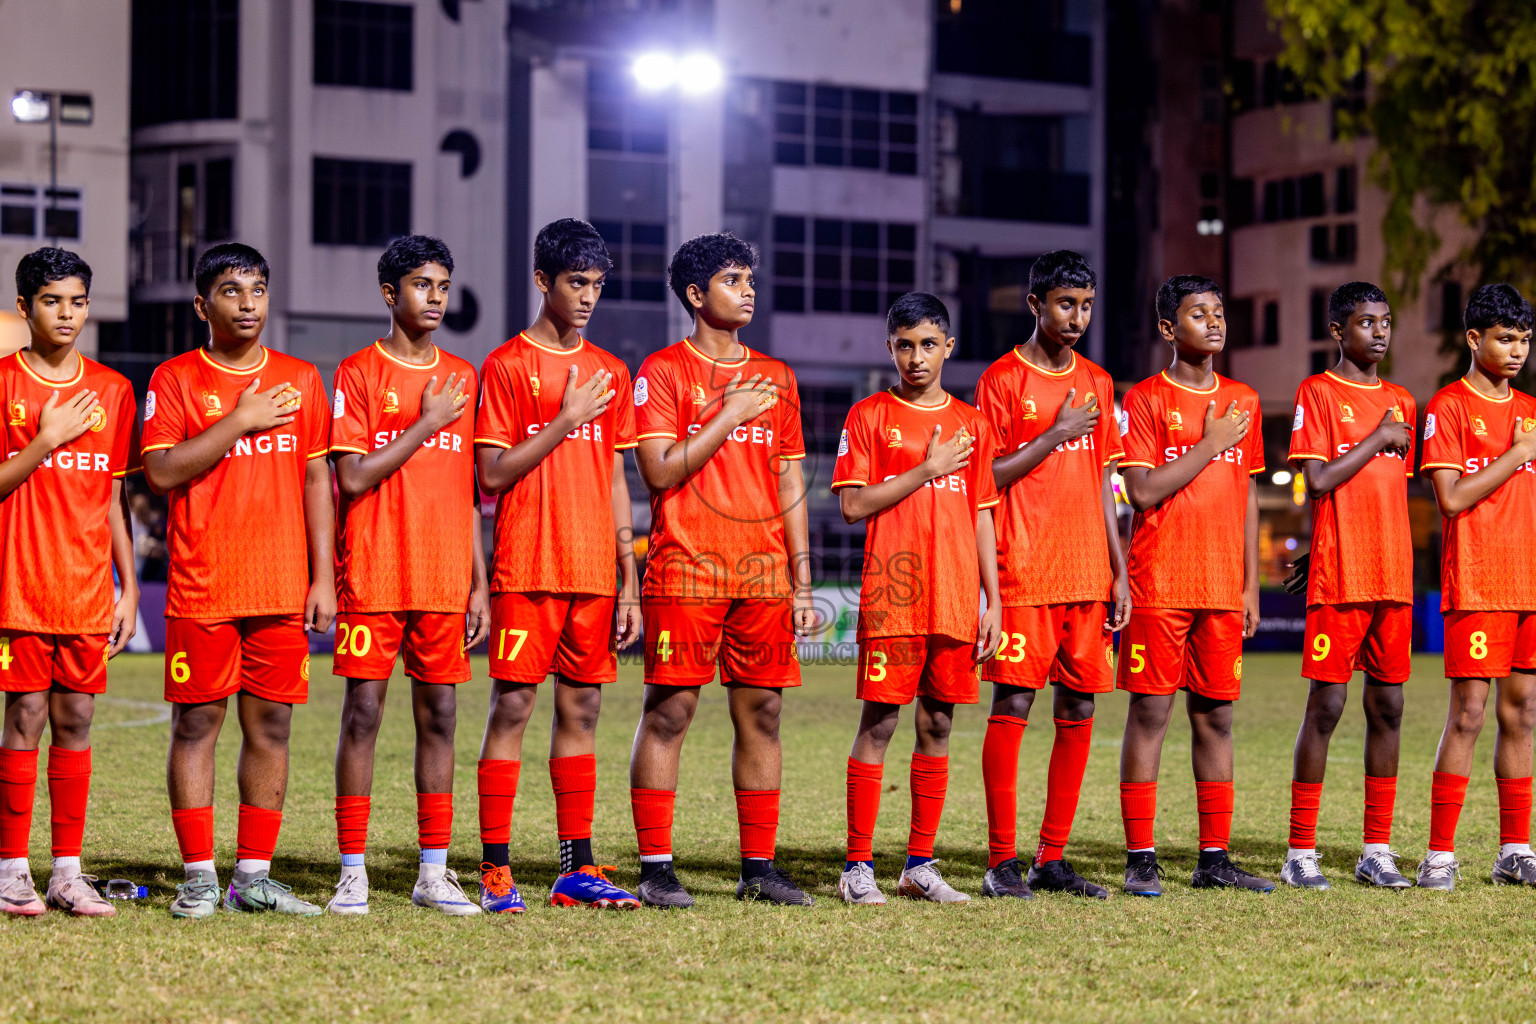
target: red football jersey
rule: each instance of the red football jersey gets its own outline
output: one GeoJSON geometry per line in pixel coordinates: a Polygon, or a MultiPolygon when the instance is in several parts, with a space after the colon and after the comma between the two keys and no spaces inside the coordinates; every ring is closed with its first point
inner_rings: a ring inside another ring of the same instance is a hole
{"type": "Polygon", "coordinates": [[[547,426],[559,414],[572,364],[577,368],[577,383],[582,386],[599,370],[610,372],[615,395],[601,416],[567,435],[538,465],[497,498],[495,555],[491,584],[493,592],[613,595],[616,591],[617,530],[612,511],[614,453],[637,446],[631,378],[623,361],[584,339],[570,351],[543,346],[523,332],[490,354],[482,367],[482,385],[475,444],[509,449],[547,426]]]}
{"type": "Polygon", "coordinates": [[[168,449],[196,435],[234,408],[240,395],[254,379],[262,392],[287,380],[300,394],[294,422],[242,437],[216,466],[169,493],[167,617],[215,619],[302,613],[310,582],[303,490],[308,460],[327,455],[330,418],[324,385],[315,366],[266,347],[255,368],[239,372],[215,362],[203,348],[179,355],[157,367],[145,399],[143,452],[168,449]]]}
{"type": "Polygon", "coordinates": [[[1102,413],[1093,432],[1061,444],[1033,470],[1003,489],[997,519],[999,584],[1003,605],[1013,607],[1109,600],[1113,580],[1102,496],[1103,470],[1124,455],[1115,418],[1113,379],[1097,365],[1073,353],[1070,365],[1063,371],[1051,371],[1030,363],[1016,347],[985,370],[976,387],[976,405],[991,427],[996,459],[1018,450],[1050,427],[1069,390],[1075,390],[1073,405],[1081,405],[1091,393],[1102,413]]]}
{"type": "Polygon", "coordinates": [[[431,436],[402,466],[373,489],[355,498],[340,497],[337,522],[338,611],[359,613],[405,611],[464,612],[473,578],[473,534],[478,506],[474,489],[475,373],[470,363],[435,346],[432,363],[417,365],[394,358],[377,342],[343,360],[335,372],[330,452],[367,454],[384,446],[419,419],[422,394],[434,376],[442,389],[451,374],[463,381],[468,403],[461,417],[431,436]]]}
{"type": "Polygon", "coordinates": [[[1125,455],[1120,466],[1156,468],[1184,454],[1203,437],[1203,424],[1209,403],[1215,401],[1218,416],[1232,403],[1252,416],[1245,440],[1213,459],[1191,482],[1157,506],[1134,516],[1128,561],[1133,607],[1180,609],[1241,610],[1244,579],[1244,533],[1250,476],[1264,470],[1260,403],[1253,389],[1218,374],[1214,386],[1202,391],[1177,384],[1164,372],[1135,385],[1124,398],[1121,425],[1125,455]]]}
{"type": "Polygon", "coordinates": [[[974,408],[948,395],[942,406],[916,406],[886,391],[861,400],[850,409],[841,438],[831,489],[880,483],[917,466],[925,460],[935,425],[946,442],[962,429],[976,439],[969,465],[960,472],[930,481],[894,505],[867,520],[858,637],[945,635],[969,643],[977,638],[981,587],[975,538],[977,513],[1000,503],[990,467],[995,443],[983,416],[974,408]]]}
{"type": "Polygon", "coordinates": [[[121,375],[81,355],[78,371],[69,381],[54,382],[36,375],[20,351],[0,361],[0,407],[5,411],[5,460],[17,456],[38,434],[40,410],[56,390],[61,404],[86,390],[99,394],[89,430],[47,457],[19,487],[0,502],[0,628],[61,635],[102,634],[110,630],[114,596],[109,515],[114,481],[139,468],[134,401],[131,384],[121,375]]]}
{"type": "Polygon", "coordinates": [[[681,439],[694,434],[720,412],[724,389],[738,372],[745,381],[760,373],[777,385],[777,401],[757,418],[737,428],[702,468],[663,494],[652,496],[652,523],[644,586],[645,594],[723,599],[789,597],[792,590],[778,488],[784,461],[805,458],[796,375],[785,363],[744,347],[744,358],[720,362],[702,354],[687,339],[650,355],[642,365],[633,387],[639,441],[651,438],[681,439]]]}
{"type": "MultiPolygon", "coordinates": [[[[1458,516],[1445,518],[1441,577],[1442,611],[1536,611],[1536,537],[1530,528],[1536,521],[1536,470],[1529,461],[1492,493],[1458,516]]],[[[1501,402],[1482,395],[1461,379],[1439,390],[1428,403],[1423,438],[1423,470],[1454,469],[1466,474],[1477,472],[1510,449],[1516,420],[1536,421],[1536,398],[1515,390],[1501,402]]]]}
{"type": "MultiPolygon", "coordinates": [[[[1410,603],[1413,598],[1413,557],[1405,475],[1412,475],[1413,458],[1411,449],[1407,456],[1382,451],[1348,481],[1313,502],[1308,597],[1308,606],[1385,601],[1410,603]]],[[[1305,379],[1297,392],[1288,459],[1293,463],[1336,460],[1371,434],[1388,413],[1411,429],[1416,422],[1416,405],[1408,390],[1390,382],[1366,385],[1350,382],[1328,371],[1305,379]]]]}

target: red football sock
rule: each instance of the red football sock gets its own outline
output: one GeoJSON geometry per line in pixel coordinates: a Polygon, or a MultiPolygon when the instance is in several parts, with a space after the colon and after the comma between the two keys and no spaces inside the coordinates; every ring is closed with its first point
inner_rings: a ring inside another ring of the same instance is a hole
{"type": "Polygon", "coordinates": [[[735,790],[739,829],[740,857],[747,858],[773,859],[775,855],[777,830],[779,822],[780,790],[749,791],[745,790],[735,790]]]}
{"type": "Polygon", "coordinates": [[[912,757],[909,779],[911,791],[911,815],[907,853],[909,857],[932,858],[936,834],[942,815],[948,784],[948,756],[934,757],[915,752],[912,757]]]}
{"type": "Polygon", "coordinates": [[[675,791],[631,788],[632,814],[636,830],[640,856],[670,856],[672,852],[672,832],[676,795],[675,791]]]}
{"type": "Polygon", "coordinates": [[[52,842],[52,857],[79,857],[82,851],[84,826],[92,771],[92,756],[90,747],[79,751],[50,746],[47,770],[50,798],[52,842]]]}
{"type": "Polygon", "coordinates": [[[1154,848],[1154,826],[1157,802],[1157,781],[1136,783],[1121,782],[1120,787],[1121,803],[1127,850],[1145,850],[1154,848]]]}
{"type": "Polygon", "coordinates": [[[419,846],[424,850],[445,850],[450,846],[452,833],[453,793],[417,793],[417,806],[419,846]]]}
{"type": "Polygon", "coordinates": [[[1432,800],[1429,850],[1437,852],[1454,852],[1454,844],[1457,825],[1464,802],[1469,777],[1438,771],[1433,773],[1431,801],[1432,800]]]}
{"type": "Polygon", "coordinates": [[[872,833],[877,819],[882,790],[883,763],[870,764],[849,757],[847,763],[846,789],[847,811],[847,861],[872,862],[872,833]]]}
{"type": "Polygon", "coordinates": [[[1017,857],[1016,835],[1018,758],[1021,740],[1028,721],[1013,716],[993,715],[988,718],[982,750],[982,771],[987,814],[989,853],[988,867],[992,868],[1017,857]]]}
{"type": "Polygon", "coordinates": [[[1364,843],[1390,845],[1397,784],[1397,777],[1375,777],[1367,775],[1365,779],[1364,843]]]}
{"type": "Polygon", "coordinates": [[[214,860],[214,811],[212,806],[197,808],[171,809],[172,820],[183,862],[192,863],[214,860]]]}
{"type": "Polygon", "coordinates": [[[1528,777],[1517,779],[1496,778],[1500,821],[1500,845],[1514,844],[1527,845],[1530,840],[1530,821],[1532,806],[1532,779],[1528,777]]]}
{"type": "Polygon", "coordinates": [[[361,855],[365,853],[371,808],[371,796],[339,795],[335,799],[335,815],[339,852],[344,855],[361,855]]]}
{"type": "Polygon", "coordinates": [[[510,844],[510,826],[513,814],[513,807],[520,771],[520,761],[489,759],[481,759],[478,763],[477,782],[480,837],[484,844],[510,844]]]}
{"type": "Polygon", "coordinates": [[[237,858],[244,860],[259,860],[268,861],[272,859],[282,822],[282,811],[261,808],[241,803],[238,808],[237,829],[237,858]]]}
{"type": "Polygon", "coordinates": [[[36,787],[38,750],[22,751],[0,748],[0,858],[28,858],[33,807],[36,787]]]}
{"type": "Polygon", "coordinates": [[[1091,744],[1093,717],[1078,722],[1054,718],[1055,736],[1049,762],[1046,802],[1035,860],[1037,865],[1062,858],[1074,821],[1091,744]]]}
{"type": "Polygon", "coordinates": [[[1292,798],[1290,816],[1289,847],[1298,850],[1316,849],[1316,832],[1323,783],[1307,783],[1293,780],[1291,784],[1292,798]]]}
{"type": "Polygon", "coordinates": [[[595,754],[551,758],[548,763],[556,810],[557,839],[562,840],[591,839],[594,814],[596,763],[595,754]]]}
{"type": "Polygon", "coordinates": [[[1199,848],[1203,850],[1211,848],[1228,849],[1230,844],[1231,824],[1234,805],[1234,785],[1232,781],[1197,781],[1197,806],[1199,821],[1199,848]]]}

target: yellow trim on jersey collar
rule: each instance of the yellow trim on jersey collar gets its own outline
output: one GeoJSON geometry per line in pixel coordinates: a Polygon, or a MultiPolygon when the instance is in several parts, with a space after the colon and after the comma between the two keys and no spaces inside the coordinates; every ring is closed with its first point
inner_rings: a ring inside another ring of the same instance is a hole
{"type": "Polygon", "coordinates": [[[42,377],[29,366],[23,355],[24,349],[13,353],[18,364],[27,375],[45,387],[54,388],[63,388],[72,386],[80,382],[83,378],[85,370],[85,357],[77,351],[73,354],[77,355],[77,371],[73,378],[67,381],[53,381],[42,377]]]}
{"type": "Polygon", "coordinates": [[[1074,372],[1076,368],[1076,355],[1075,350],[1070,350],[1071,361],[1066,369],[1058,371],[1049,369],[1034,363],[1025,357],[1020,350],[1020,346],[1016,346],[1011,350],[1021,362],[1037,372],[1053,377],[1064,377],[1074,372]]]}
{"type": "Polygon", "coordinates": [[[219,371],[236,376],[249,376],[261,371],[267,364],[271,351],[262,345],[262,358],[256,366],[250,369],[236,369],[217,362],[211,358],[206,348],[201,347],[196,350],[200,358],[219,371]]]}
{"type": "Polygon", "coordinates": [[[739,342],[746,354],[738,361],[728,361],[715,359],[706,355],[693,346],[690,339],[685,337],[681,342],[684,346],[699,358],[713,365],[724,367],[731,367],[744,365],[750,361],[752,356],[752,350],[747,346],[739,342]]]}
{"type": "Polygon", "coordinates": [[[894,393],[894,389],[888,388],[886,394],[894,400],[909,407],[927,412],[936,412],[944,409],[948,407],[952,400],[953,396],[946,391],[944,402],[938,405],[928,406],[919,405],[902,399],[894,393]]]}
{"type": "Polygon", "coordinates": [[[583,350],[587,340],[578,334],[579,344],[571,349],[552,348],[536,341],[529,336],[525,330],[518,334],[522,340],[536,348],[549,353],[562,356],[573,355],[583,350]]]}
{"type": "Polygon", "coordinates": [[[1511,387],[1509,395],[1502,399],[1492,397],[1482,393],[1468,383],[1464,377],[1458,379],[1458,383],[1462,384],[1466,389],[1474,395],[1486,401],[1496,404],[1504,404],[1512,401],[1516,390],[1511,387]]]}
{"type": "Polygon", "coordinates": [[[1178,383],[1168,376],[1166,370],[1159,372],[1159,375],[1169,384],[1174,387],[1187,392],[1196,394],[1207,395],[1215,393],[1219,388],[1221,384],[1221,376],[1213,373],[1216,378],[1216,382],[1210,389],[1202,390],[1194,388],[1178,383]]]}
{"type": "Polygon", "coordinates": [[[1331,370],[1325,370],[1324,375],[1342,384],[1362,389],[1371,390],[1381,389],[1385,383],[1379,379],[1376,384],[1364,384],[1347,380],[1336,374],[1331,370]]]}
{"type": "Polygon", "coordinates": [[[427,364],[417,364],[407,362],[394,356],[384,349],[380,340],[376,340],[373,346],[383,357],[396,364],[414,370],[429,370],[437,367],[441,359],[441,350],[433,343],[433,360],[427,364]]]}

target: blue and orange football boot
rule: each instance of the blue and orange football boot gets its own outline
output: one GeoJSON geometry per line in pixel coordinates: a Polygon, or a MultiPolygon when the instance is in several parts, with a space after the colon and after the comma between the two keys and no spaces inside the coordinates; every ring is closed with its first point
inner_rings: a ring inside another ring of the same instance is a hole
{"type": "Polygon", "coordinates": [[[641,905],[637,897],[611,883],[605,873],[614,870],[614,866],[596,866],[588,865],[559,876],[551,889],[550,906],[581,906],[606,909],[636,909],[641,905]]]}
{"type": "Polygon", "coordinates": [[[479,882],[481,907],[485,912],[518,914],[526,911],[526,905],[516,886],[508,866],[496,866],[489,863],[481,863],[481,877],[479,882]]]}

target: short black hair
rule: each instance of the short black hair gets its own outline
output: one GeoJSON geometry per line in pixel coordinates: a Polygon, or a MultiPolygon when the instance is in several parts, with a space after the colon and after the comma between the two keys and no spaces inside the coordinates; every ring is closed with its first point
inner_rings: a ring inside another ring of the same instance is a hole
{"type": "Polygon", "coordinates": [[[1086,259],[1077,252],[1063,249],[1045,253],[1035,260],[1029,271],[1029,293],[1043,301],[1051,290],[1059,288],[1096,289],[1096,275],[1086,259]]]}
{"type": "Polygon", "coordinates": [[[1344,326],[1359,306],[1366,303],[1388,303],[1388,298],[1382,289],[1370,282],[1354,281],[1343,285],[1334,290],[1329,297],[1327,311],[1329,323],[1344,326]]]}
{"type": "Polygon", "coordinates": [[[29,304],[47,283],[76,277],[81,278],[88,296],[92,278],[91,268],[79,255],[71,251],[53,247],[41,247],[23,256],[16,268],[15,277],[18,295],[29,304]]]}
{"type": "Polygon", "coordinates": [[[1208,292],[1213,293],[1221,300],[1222,294],[1218,285],[1212,279],[1199,275],[1177,275],[1165,281],[1158,289],[1155,306],[1157,319],[1161,321],[1175,322],[1182,299],[1190,295],[1208,292]]]}
{"type": "Polygon", "coordinates": [[[543,272],[552,284],[561,272],[594,271],[605,274],[613,268],[613,262],[606,243],[594,226],[585,220],[574,218],[563,218],[545,225],[536,236],[533,250],[534,270],[543,272]]]}
{"type": "Polygon", "coordinates": [[[227,271],[253,272],[265,279],[270,279],[270,267],[264,257],[251,246],[236,242],[226,242],[214,246],[205,251],[195,263],[194,278],[198,294],[206,298],[219,277],[227,271]]]}
{"type": "Polygon", "coordinates": [[[377,262],[378,284],[397,284],[411,271],[430,263],[439,263],[452,275],[454,267],[453,258],[447,245],[438,237],[423,235],[408,235],[397,238],[389,243],[377,262]]]}
{"type": "Polygon", "coordinates": [[[1533,325],[1533,306],[1512,285],[1500,283],[1479,286],[1471,294],[1466,305],[1463,319],[1464,329],[1484,331],[1496,326],[1501,326],[1530,331],[1533,325]]]}
{"type": "Polygon", "coordinates": [[[690,315],[695,312],[687,297],[687,287],[693,285],[706,292],[710,281],[715,274],[732,267],[755,269],[758,264],[758,253],[754,246],[728,232],[699,235],[683,243],[674,254],[668,268],[668,284],[690,315]]]}
{"type": "Polygon", "coordinates": [[[887,315],[886,328],[888,337],[893,337],[898,331],[915,327],[925,322],[932,322],[948,337],[950,327],[949,312],[941,300],[930,293],[913,291],[900,296],[891,306],[887,315]]]}

